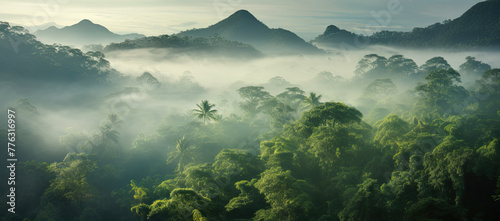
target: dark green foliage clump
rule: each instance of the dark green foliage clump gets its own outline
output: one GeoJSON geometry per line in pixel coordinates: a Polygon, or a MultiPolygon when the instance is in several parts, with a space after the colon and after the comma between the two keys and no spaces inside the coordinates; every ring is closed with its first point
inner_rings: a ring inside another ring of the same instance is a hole
{"type": "Polygon", "coordinates": [[[35,37],[22,27],[18,26],[11,26],[5,22],[0,22],[0,61],[2,80],[17,82],[23,80],[23,85],[33,85],[31,81],[38,82],[58,82],[62,83],[85,82],[89,84],[101,84],[109,82],[110,78],[117,77],[118,72],[111,68],[103,53],[99,52],[89,52],[85,53],[78,49],[60,45],[47,45],[37,41],[35,37]]]}
{"type": "Polygon", "coordinates": [[[250,45],[234,41],[227,40],[219,35],[215,35],[205,38],[194,38],[189,36],[173,35],[162,35],[160,36],[146,37],[133,40],[126,40],[120,43],[112,43],[105,47],[103,51],[108,52],[120,50],[140,49],[147,48],[162,48],[171,49],[175,52],[191,53],[193,56],[200,53],[211,54],[216,54],[226,56],[231,56],[255,58],[262,55],[260,52],[250,45]]]}

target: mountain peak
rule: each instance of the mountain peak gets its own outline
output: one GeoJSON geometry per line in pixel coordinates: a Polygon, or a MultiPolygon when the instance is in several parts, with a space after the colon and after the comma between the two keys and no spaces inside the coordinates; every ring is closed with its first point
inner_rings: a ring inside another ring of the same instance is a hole
{"type": "MultiPolygon", "coordinates": [[[[416,28],[412,31],[407,32],[395,31],[381,31],[365,37],[370,40],[370,44],[378,44],[402,47],[417,48],[425,47],[426,48],[452,48],[461,49],[465,48],[500,47],[500,27],[497,22],[500,21],[500,0],[488,0],[482,1],[474,5],[459,17],[442,23],[438,23],[424,28],[416,28]]],[[[337,47],[343,47],[342,44],[355,45],[359,43],[355,40],[362,36],[331,25],[327,27],[324,33],[316,37],[312,42],[337,47]]]]}
{"type": "Polygon", "coordinates": [[[337,27],[338,26],[333,25],[329,25],[326,29],[324,33],[324,35],[326,35],[339,32],[342,30],[337,27]]]}
{"type": "Polygon", "coordinates": [[[234,13],[233,14],[233,15],[246,16],[252,16],[253,18],[253,15],[248,11],[244,9],[240,9],[242,10],[239,10],[234,13]]]}
{"type": "Polygon", "coordinates": [[[96,34],[97,32],[104,33],[109,35],[115,33],[112,33],[105,27],[101,25],[94,23],[91,21],[87,19],[84,19],[79,22],[79,23],[69,26],[64,27],[63,29],[80,29],[80,31],[84,30],[83,31],[96,34]]]}
{"type": "Polygon", "coordinates": [[[94,44],[103,43],[117,42],[122,41],[126,39],[130,39],[144,37],[143,35],[134,34],[120,35],[114,33],[110,31],[105,27],[99,24],[94,23],[88,19],[83,19],[77,23],[70,26],[66,26],[60,29],[53,26],[46,29],[37,31],[35,34],[37,38],[48,43],[58,43],[74,45],[94,44]]]}
{"type": "Polygon", "coordinates": [[[59,30],[60,29],[54,26],[51,26],[45,29],[46,30],[51,30],[51,31],[55,30],[59,30]]]}
{"type": "Polygon", "coordinates": [[[237,41],[251,45],[258,49],[265,52],[282,54],[313,53],[322,53],[322,51],[305,41],[292,32],[282,29],[271,29],[252,15],[248,10],[238,10],[228,17],[222,20],[217,23],[206,28],[190,30],[182,32],[178,35],[184,36],[201,37],[207,38],[211,36],[217,34],[226,39],[233,41],[237,41]]]}
{"type": "Polygon", "coordinates": [[[234,13],[224,20],[236,21],[245,22],[256,22],[260,23],[256,17],[252,15],[249,11],[242,9],[243,10],[239,10],[234,13]]]}
{"type": "Polygon", "coordinates": [[[254,37],[266,32],[270,31],[268,27],[256,18],[249,12],[246,10],[239,10],[234,13],[225,19],[209,27],[210,32],[220,34],[230,39],[229,34],[237,39],[253,39],[254,37]]]}
{"type": "Polygon", "coordinates": [[[82,24],[89,24],[93,25],[94,23],[91,21],[87,19],[84,19],[82,20],[78,23],[76,23],[81,25],[82,24]]]}

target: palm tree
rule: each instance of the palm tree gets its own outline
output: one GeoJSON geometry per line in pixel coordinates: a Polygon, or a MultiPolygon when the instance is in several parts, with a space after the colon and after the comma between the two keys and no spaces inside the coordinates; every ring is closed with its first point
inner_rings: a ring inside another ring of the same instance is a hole
{"type": "Polygon", "coordinates": [[[118,115],[114,114],[108,114],[107,119],[107,121],[100,127],[101,141],[101,145],[105,146],[108,149],[112,149],[114,153],[115,157],[117,154],[117,150],[119,146],[120,133],[116,130],[123,122],[119,117],[118,115]]]}
{"type": "Polygon", "coordinates": [[[322,95],[316,95],[316,93],[312,92],[310,92],[309,96],[305,98],[303,102],[306,110],[307,109],[323,104],[320,101],[322,95]]]}
{"type": "Polygon", "coordinates": [[[115,128],[120,126],[124,123],[123,122],[117,114],[108,114],[107,119],[106,125],[107,124],[108,124],[112,127],[115,128]]]}
{"type": "Polygon", "coordinates": [[[198,109],[194,109],[195,114],[198,118],[203,119],[203,124],[206,124],[207,119],[217,121],[217,111],[216,109],[212,109],[215,105],[216,104],[211,104],[207,101],[209,100],[203,100],[202,99],[201,104],[197,104],[198,109]]]}
{"type": "Polygon", "coordinates": [[[99,126],[99,132],[87,138],[85,142],[82,147],[82,150],[89,153],[102,154],[109,150],[113,151],[115,156],[117,156],[117,151],[120,145],[119,140],[120,142],[120,134],[117,129],[123,122],[118,115],[114,114],[108,114],[106,122],[99,126]]]}
{"type": "Polygon", "coordinates": [[[176,142],[176,149],[174,152],[170,152],[167,160],[167,164],[169,164],[175,160],[177,159],[179,160],[177,170],[178,170],[180,174],[182,174],[184,167],[185,161],[193,158],[189,155],[190,151],[193,146],[190,145],[188,139],[183,136],[181,139],[177,139],[176,142]]]}

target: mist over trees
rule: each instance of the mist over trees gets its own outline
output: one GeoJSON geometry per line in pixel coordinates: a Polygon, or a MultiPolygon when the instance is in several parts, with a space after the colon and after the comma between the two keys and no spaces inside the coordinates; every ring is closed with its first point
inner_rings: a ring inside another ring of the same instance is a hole
{"type": "MultiPolygon", "coordinates": [[[[451,220],[498,220],[499,171],[498,140],[500,133],[499,103],[496,98],[500,71],[470,57],[465,58],[458,73],[441,57],[432,58],[419,67],[412,60],[396,54],[388,59],[372,53],[360,59],[354,77],[343,81],[352,86],[367,85],[361,91],[360,106],[367,108],[363,112],[342,102],[323,100],[323,94],[302,90],[300,86],[287,88],[274,96],[262,86],[244,86],[233,92],[238,103],[232,113],[219,114],[217,101],[205,100],[192,103],[190,111],[163,117],[164,121],[151,133],[138,133],[132,140],[123,137],[122,132],[131,119],[129,115],[112,113],[106,116],[92,133],[68,129],[59,139],[59,154],[45,153],[46,157],[25,155],[21,167],[25,174],[19,176],[19,213],[3,215],[2,220],[288,220],[377,220],[379,216],[386,220],[419,220],[428,219],[451,220]],[[475,76],[475,88],[467,89],[461,86],[461,75],[475,76]],[[413,81],[413,94],[398,90],[398,82],[413,81]],[[479,77],[476,70],[486,70],[479,77]],[[38,185],[29,185],[30,180],[38,185]]],[[[32,123],[44,115],[27,99],[18,101],[19,117],[27,120],[20,132],[29,146],[43,148],[44,143],[30,144],[42,135],[32,123]]],[[[151,73],[146,72],[134,79],[137,89],[129,88],[110,96],[118,96],[147,88],[149,94],[161,93],[167,87],[151,73]]],[[[327,78],[332,74],[323,73],[327,78]]]]}
{"type": "MultiPolygon", "coordinates": [[[[0,221],[24,221],[187,220],[324,221],[385,220],[394,221],[433,220],[500,220],[500,69],[474,52],[461,57],[459,63],[444,52],[430,50],[431,56],[419,52],[381,51],[371,48],[359,56],[350,56],[355,62],[350,71],[343,69],[344,55],[327,54],[285,30],[270,29],[246,11],[239,11],[228,19],[207,28],[187,31],[181,34],[148,37],[111,44],[98,51],[86,51],[58,44],[48,45],[40,42],[24,28],[0,22],[0,75],[2,107],[15,109],[17,146],[16,213],[1,213],[0,221]],[[286,46],[291,42],[297,42],[313,54],[272,55],[259,52],[250,44],[238,42],[231,38],[244,38],[232,29],[220,35],[191,37],[187,34],[208,35],[238,18],[249,21],[267,37],[253,40],[264,45],[279,40],[286,46]],[[138,61],[142,56],[166,66],[147,67],[138,61]],[[214,69],[222,75],[207,75],[206,69],[214,69]],[[117,71],[122,70],[138,65],[140,71],[117,71]],[[233,78],[250,75],[254,81],[233,78]],[[174,63],[184,67],[175,70],[174,63]]],[[[2,142],[7,143],[8,130],[0,128],[2,142]]],[[[8,190],[7,182],[0,182],[0,190],[8,190]]],[[[332,26],[328,34],[344,31],[332,26]]]]}

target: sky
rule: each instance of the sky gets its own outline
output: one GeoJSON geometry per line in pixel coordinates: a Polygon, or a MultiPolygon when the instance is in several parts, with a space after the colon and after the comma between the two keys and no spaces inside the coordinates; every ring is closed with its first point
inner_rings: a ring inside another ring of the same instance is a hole
{"type": "Polygon", "coordinates": [[[328,25],[335,25],[341,28],[360,34],[370,34],[379,30],[409,31],[416,27],[423,27],[449,19],[458,17],[480,0],[311,0],[307,1],[289,0],[138,0],[0,0],[0,20],[27,27],[31,31],[46,28],[46,23],[54,23],[60,26],[66,26],[74,24],[83,19],[87,19],[107,27],[110,31],[121,34],[130,33],[140,33],[149,36],[177,33],[184,30],[196,28],[203,28],[222,20],[238,10],[245,9],[249,11],[257,18],[271,28],[283,28],[294,32],[306,40],[310,40],[322,33],[328,25]]]}

